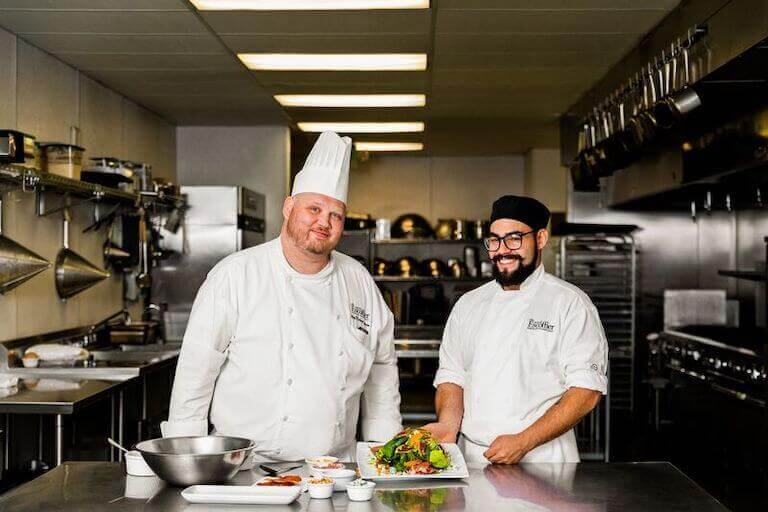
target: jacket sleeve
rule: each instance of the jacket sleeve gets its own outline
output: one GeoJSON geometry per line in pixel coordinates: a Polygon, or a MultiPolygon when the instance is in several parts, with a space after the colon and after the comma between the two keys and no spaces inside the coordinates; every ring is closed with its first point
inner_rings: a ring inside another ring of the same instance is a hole
{"type": "Polygon", "coordinates": [[[608,345],[598,313],[593,304],[587,299],[575,301],[568,310],[566,315],[560,351],[561,370],[565,380],[566,388],[577,387],[599,391],[603,394],[607,394],[608,345]]]}
{"type": "Polygon", "coordinates": [[[394,343],[394,319],[391,312],[384,302],[379,291],[375,288],[374,293],[376,302],[374,324],[379,326],[376,332],[374,360],[369,376],[364,386],[361,405],[362,434],[365,441],[387,441],[402,430],[402,420],[400,412],[400,401],[398,369],[394,343]]]}
{"type": "Polygon", "coordinates": [[[464,358],[463,340],[460,325],[460,318],[461,300],[454,307],[447,321],[439,351],[439,366],[433,384],[435,388],[444,383],[452,383],[464,388],[466,382],[467,372],[466,364],[464,358]]]}
{"type": "Polygon", "coordinates": [[[176,371],[171,398],[168,421],[161,423],[161,430],[164,437],[172,437],[208,434],[208,414],[216,380],[227,355],[226,351],[235,331],[237,304],[235,290],[230,281],[227,268],[215,267],[209,274],[196,296],[183,340],[176,371]]]}

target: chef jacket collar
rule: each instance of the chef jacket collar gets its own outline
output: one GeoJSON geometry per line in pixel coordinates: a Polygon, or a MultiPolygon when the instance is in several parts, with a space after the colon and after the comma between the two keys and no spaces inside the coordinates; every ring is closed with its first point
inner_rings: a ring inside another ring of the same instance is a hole
{"type": "Polygon", "coordinates": [[[544,272],[544,266],[541,262],[531,275],[526,278],[520,286],[518,290],[504,290],[501,285],[496,282],[497,291],[496,292],[496,297],[506,299],[518,299],[530,295],[531,292],[537,288],[541,276],[544,272]]]}
{"type": "Polygon", "coordinates": [[[305,280],[306,281],[323,281],[330,277],[336,268],[334,254],[331,253],[329,263],[321,270],[314,274],[303,274],[295,270],[290,264],[283,253],[282,244],[279,236],[275,245],[276,259],[278,261],[280,270],[288,277],[305,280]]]}

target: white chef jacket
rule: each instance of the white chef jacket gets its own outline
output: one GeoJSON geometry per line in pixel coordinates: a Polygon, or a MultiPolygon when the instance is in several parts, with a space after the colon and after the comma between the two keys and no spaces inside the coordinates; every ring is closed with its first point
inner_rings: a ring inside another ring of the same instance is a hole
{"type": "MultiPolygon", "coordinates": [[[[520,433],[541,417],[571,387],[592,389],[606,394],[608,354],[607,341],[596,309],[586,294],[574,286],[545,272],[541,264],[522,284],[519,290],[505,291],[495,280],[462,296],[453,309],[446,326],[440,350],[440,365],[433,385],[449,382],[462,387],[464,392],[464,416],[461,428],[463,446],[468,462],[488,462],[482,454],[498,435],[520,433]]],[[[532,450],[521,460],[525,462],[579,462],[574,432],[570,430],[559,437],[532,450]]]]}
{"type": "Polygon", "coordinates": [[[307,456],[327,454],[348,458],[354,449],[358,415],[362,407],[362,436],[367,440],[386,441],[401,429],[399,385],[393,338],[393,317],[368,271],[353,258],[334,251],[327,266],[315,275],[300,274],[287,263],[279,239],[230,255],[215,266],[198,292],[184,337],[171,398],[169,420],[162,425],[164,436],[207,435],[209,420],[217,434],[245,437],[256,441],[256,456],[263,460],[300,460],[307,456]]]}

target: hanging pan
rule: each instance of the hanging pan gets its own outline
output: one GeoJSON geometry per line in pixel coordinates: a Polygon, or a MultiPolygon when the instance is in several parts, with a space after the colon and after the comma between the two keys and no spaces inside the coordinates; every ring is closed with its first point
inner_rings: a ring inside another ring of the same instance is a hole
{"type": "Polygon", "coordinates": [[[60,298],[65,299],[73,296],[89,288],[110,276],[110,274],[91,263],[81,256],[69,249],[69,211],[64,209],[63,230],[63,246],[57,256],[55,267],[55,274],[56,288],[60,298]]]}
{"type": "Polygon", "coordinates": [[[0,295],[7,292],[50,267],[50,262],[39,255],[29,250],[2,234],[2,198],[0,195],[0,295]]]}

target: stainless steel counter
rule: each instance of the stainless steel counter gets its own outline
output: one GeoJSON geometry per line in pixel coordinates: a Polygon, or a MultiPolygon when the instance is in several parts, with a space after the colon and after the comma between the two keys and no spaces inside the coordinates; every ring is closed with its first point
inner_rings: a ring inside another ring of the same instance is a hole
{"type": "MultiPolygon", "coordinates": [[[[55,415],[55,434],[54,438],[55,464],[59,465],[64,459],[63,437],[64,423],[63,415],[70,415],[95,402],[108,399],[112,401],[112,409],[117,412],[117,422],[112,417],[112,436],[122,443],[124,430],[124,405],[123,387],[135,379],[141,379],[142,391],[142,400],[146,401],[146,376],[175,364],[179,352],[177,347],[169,347],[165,350],[131,351],[109,350],[92,352],[96,367],[86,367],[15,369],[5,369],[4,374],[19,377],[19,385],[15,388],[0,390],[0,413],[11,414],[38,414],[55,415]]],[[[12,434],[10,423],[6,421],[5,430],[6,454],[12,434]]],[[[113,450],[113,458],[122,459],[122,454],[113,450]]],[[[142,421],[146,420],[146,407],[142,406],[142,421]]],[[[6,470],[8,465],[7,457],[5,464],[6,470]]],[[[40,429],[39,437],[43,435],[40,429]]]]}
{"type": "MultiPolygon", "coordinates": [[[[112,512],[127,511],[264,511],[319,512],[345,510],[349,512],[466,510],[477,511],[543,510],[592,511],[619,510],[623,512],[646,511],[721,511],[728,510],[669,463],[640,463],[526,464],[515,466],[489,466],[470,470],[470,478],[465,481],[431,481],[428,489],[423,482],[415,484],[379,484],[372,501],[359,503],[349,502],[345,493],[335,493],[331,500],[310,500],[305,493],[293,506],[257,506],[191,505],[180,496],[180,489],[166,486],[160,479],[143,477],[125,477],[121,464],[100,462],[69,462],[0,497],[0,509],[4,511],[22,511],[37,510],[49,512],[102,511],[112,512]]],[[[232,484],[249,485],[262,475],[249,471],[238,474],[232,484]]]]}
{"type": "Polygon", "coordinates": [[[62,379],[40,376],[26,377],[20,380],[15,392],[10,390],[2,390],[8,395],[0,397],[0,413],[39,414],[73,414],[83,407],[104,398],[109,394],[118,390],[122,385],[120,381],[62,379]]]}

